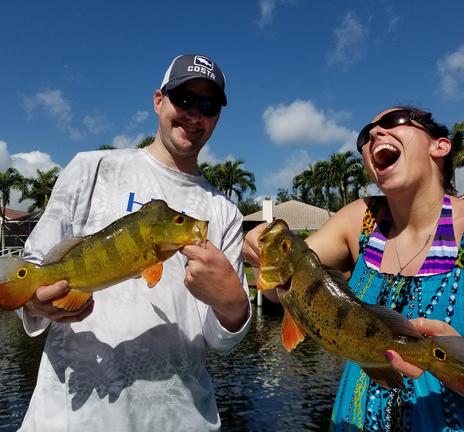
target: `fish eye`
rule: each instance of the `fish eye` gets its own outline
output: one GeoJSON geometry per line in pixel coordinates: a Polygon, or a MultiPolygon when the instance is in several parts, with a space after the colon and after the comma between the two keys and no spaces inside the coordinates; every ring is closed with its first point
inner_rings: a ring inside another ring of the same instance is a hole
{"type": "Polygon", "coordinates": [[[446,353],[440,348],[435,348],[433,351],[435,358],[441,361],[445,361],[446,359],[446,353]]]}
{"type": "Polygon", "coordinates": [[[177,224],[182,224],[184,222],[185,218],[181,215],[177,215],[174,219],[174,222],[177,224]]]}
{"type": "Polygon", "coordinates": [[[25,268],[22,268],[18,269],[17,273],[17,277],[20,279],[22,279],[26,277],[27,273],[27,269],[25,268]]]}
{"type": "Polygon", "coordinates": [[[282,244],[282,250],[283,252],[287,252],[290,248],[290,245],[288,241],[284,241],[282,244]]]}

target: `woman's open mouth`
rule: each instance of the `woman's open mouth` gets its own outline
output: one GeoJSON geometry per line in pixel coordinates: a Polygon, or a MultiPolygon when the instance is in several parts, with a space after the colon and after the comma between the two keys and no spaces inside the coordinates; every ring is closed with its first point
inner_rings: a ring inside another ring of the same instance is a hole
{"type": "Polygon", "coordinates": [[[397,161],[401,154],[400,150],[393,146],[389,144],[380,144],[373,149],[372,156],[375,167],[380,170],[384,170],[393,165],[397,161]]]}

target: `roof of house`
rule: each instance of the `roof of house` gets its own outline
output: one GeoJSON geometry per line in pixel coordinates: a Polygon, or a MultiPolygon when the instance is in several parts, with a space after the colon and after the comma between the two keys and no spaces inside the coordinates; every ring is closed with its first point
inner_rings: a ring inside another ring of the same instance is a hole
{"type": "MultiPolygon", "coordinates": [[[[272,212],[273,219],[282,219],[286,221],[291,230],[315,230],[319,228],[329,219],[332,213],[327,210],[307,204],[294,200],[290,200],[272,207],[273,211],[272,212]]],[[[248,215],[243,218],[245,222],[252,222],[263,221],[263,211],[259,211],[248,215]]]]}
{"type": "Polygon", "coordinates": [[[11,209],[9,208],[5,208],[5,215],[8,220],[13,220],[17,219],[22,218],[30,214],[30,213],[18,210],[11,209]]]}

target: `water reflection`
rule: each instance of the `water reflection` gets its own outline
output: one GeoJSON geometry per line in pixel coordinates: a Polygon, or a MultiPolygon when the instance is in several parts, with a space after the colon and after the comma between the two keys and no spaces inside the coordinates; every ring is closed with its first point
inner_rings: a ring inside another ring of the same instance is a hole
{"type": "MultiPolygon", "coordinates": [[[[245,431],[328,431],[331,409],[342,368],[342,361],[323,351],[308,339],[289,355],[282,346],[280,333],[281,307],[271,308],[269,304],[263,309],[254,308],[253,324],[249,334],[236,350],[226,356],[210,353],[208,357],[208,369],[216,389],[216,396],[224,432],[245,431]]],[[[17,431],[27,408],[34,385],[45,336],[31,338],[25,335],[20,321],[13,312],[0,312],[0,418],[0,432],[17,431]]]]}
{"type": "Polygon", "coordinates": [[[309,339],[304,342],[290,355],[282,346],[281,341],[280,325],[282,317],[280,307],[270,311],[269,304],[264,313],[255,310],[255,320],[248,336],[236,350],[225,357],[214,353],[209,354],[208,368],[215,385],[217,402],[219,407],[224,431],[328,431],[331,411],[343,365],[341,360],[325,352],[309,339]]]}

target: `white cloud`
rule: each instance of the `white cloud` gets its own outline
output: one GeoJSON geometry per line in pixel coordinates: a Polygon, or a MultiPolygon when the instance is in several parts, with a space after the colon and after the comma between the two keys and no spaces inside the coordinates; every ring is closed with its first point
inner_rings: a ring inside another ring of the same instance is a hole
{"type": "Polygon", "coordinates": [[[330,113],[331,117],[322,111],[317,109],[311,101],[304,101],[298,100],[288,105],[278,105],[277,107],[269,106],[264,112],[263,117],[265,125],[265,131],[272,141],[278,145],[285,145],[294,143],[303,144],[307,143],[330,144],[338,143],[343,144],[349,143],[352,139],[353,132],[345,127],[339,125],[336,120],[337,114],[330,113]]]}
{"type": "Polygon", "coordinates": [[[348,12],[344,17],[339,27],[334,29],[335,45],[333,51],[329,53],[329,63],[347,66],[360,58],[365,51],[368,32],[354,12],[348,12]]]}
{"type": "Polygon", "coordinates": [[[26,153],[18,153],[11,155],[12,167],[17,169],[21,175],[32,178],[36,176],[36,170],[39,169],[42,171],[47,171],[51,169],[55,166],[60,166],[52,160],[49,154],[38,151],[33,151],[26,153]]]}
{"type": "MultiPolygon", "coordinates": [[[[39,169],[43,171],[49,170],[55,166],[60,166],[54,162],[48,154],[39,151],[35,151],[24,153],[9,154],[6,141],[0,141],[0,170],[3,171],[11,167],[17,169],[19,173],[25,177],[35,178],[37,174],[36,170],[39,169]]],[[[19,191],[13,190],[11,192],[9,208],[26,211],[28,207],[33,203],[29,199],[19,203],[19,199],[21,195],[19,191]]]]}
{"type": "Polygon", "coordinates": [[[12,163],[10,155],[7,148],[7,144],[4,140],[0,140],[0,171],[2,172],[6,170],[13,165],[12,164],[12,163]]]}
{"type": "Polygon", "coordinates": [[[145,136],[143,133],[141,133],[134,136],[119,135],[115,137],[114,137],[111,143],[112,146],[119,149],[131,148],[135,148],[136,146],[145,136]]]}
{"type": "Polygon", "coordinates": [[[263,28],[273,23],[276,8],[280,5],[293,4],[297,2],[297,0],[259,0],[259,5],[260,15],[258,21],[258,27],[263,28]]]}
{"type": "Polygon", "coordinates": [[[444,98],[458,99],[462,98],[464,91],[464,44],[454,52],[438,60],[438,70],[440,77],[440,85],[444,98]]]}
{"type": "Polygon", "coordinates": [[[56,120],[61,127],[65,127],[69,125],[72,119],[71,107],[68,101],[64,97],[62,91],[58,89],[45,89],[47,90],[37,92],[34,96],[23,96],[23,107],[27,114],[31,116],[38,112],[43,112],[48,116],[56,120]]]}
{"type": "Polygon", "coordinates": [[[198,163],[200,164],[206,162],[213,165],[219,163],[230,160],[237,160],[234,156],[230,154],[223,158],[222,159],[217,156],[211,149],[208,143],[202,149],[199,154],[198,159],[198,163]]]}
{"type": "Polygon", "coordinates": [[[84,139],[87,133],[97,135],[105,131],[109,128],[104,115],[86,115],[83,117],[82,124],[77,127],[76,123],[73,119],[73,114],[71,104],[64,96],[63,92],[59,89],[46,89],[35,94],[22,97],[22,107],[29,117],[44,115],[56,122],[56,126],[66,132],[72,140],[84,139]]]}
{"type": "Polygon", "coordinates": [[[306,169],[311,161],[307,151],[303,150],[291,153],[285,162],[283,168],[275,172],[266,172],[263,181],[265,185],[276,189],[281,188],[287,189],[291,192],[292,186],[293,178],[306,169]]]}
{"type": "Polygon", "coordinates": [[[132,115],[129,123],[129,127],[132,128],[137,126],[141,123],[145,122],[148,118],[149,116],[149,112],[147,111],[137,111],[136,113],[132,115]]]}
{"type": "Polygon", "coordinates": [[[219,161],[218,157],[211,151],[211,149],[207,143],[202,149],[199,154],[198,159],[199,164],[206,162],[210,164],[217,164],[219,161]]]}
{"type": "Polygon", "coordinates": [[[94,135],[98,135],[103,132],[107,130],[108,130],[109,127],[106,121],[105,116],[101,115],[92,116],[90,115],[86,115],[83,119],[82,123],[90,133],[94,135]]]}

